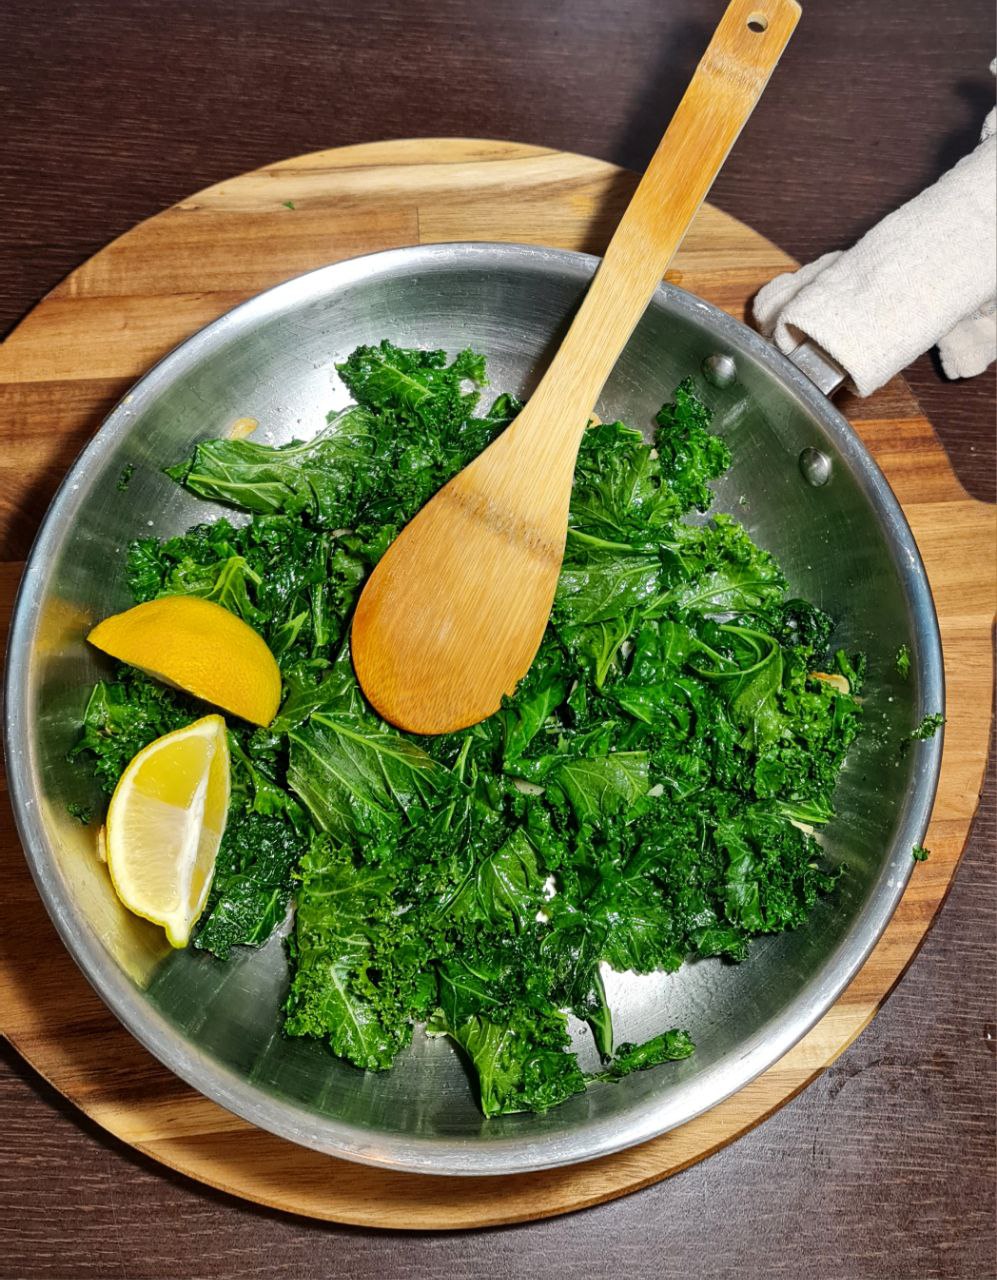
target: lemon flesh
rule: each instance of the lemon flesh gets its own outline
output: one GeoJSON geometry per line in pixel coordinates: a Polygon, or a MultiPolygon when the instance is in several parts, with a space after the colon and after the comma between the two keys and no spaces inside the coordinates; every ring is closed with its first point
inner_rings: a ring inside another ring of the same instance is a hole
{"type": "Polygon", "coordinates": [[[211,715],[153,741],[133,758],[119,780],[108,809],[105,838],[107,864],[116,895],[129,910],[163,927],[173,947],[185,947],[207,900],[228,812],[230,788],[230,764],[225,722],[220,715],[211,715]]]}
{"type": "Polygon", "coordinates": [[[265,641],[247,624],[221,605],[193,596],[168,596],[139,605],[104,620],[91,630],[87,639],[104,652],[159,679],[256,725],[267,726],[273,718],[280,703],[281,679],[279,668],[265,641]]]}

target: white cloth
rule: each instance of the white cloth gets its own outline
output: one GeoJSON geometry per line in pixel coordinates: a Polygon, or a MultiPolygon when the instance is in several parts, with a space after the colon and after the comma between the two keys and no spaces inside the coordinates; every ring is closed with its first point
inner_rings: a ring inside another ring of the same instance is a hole
{"type": "Polygon", "coordinates": [[[990,112],[978,147],[928,189],[883,220],[847,251],[829,253],[796,271],[778,276],[760,290],[753,305],[757,326],[786,353],[809,337],[847,370],[857,393],[866,397],[937,342],[946,375],[965,378],[983,371],[997,356],[997,144],[994,110],[990,112]]]}

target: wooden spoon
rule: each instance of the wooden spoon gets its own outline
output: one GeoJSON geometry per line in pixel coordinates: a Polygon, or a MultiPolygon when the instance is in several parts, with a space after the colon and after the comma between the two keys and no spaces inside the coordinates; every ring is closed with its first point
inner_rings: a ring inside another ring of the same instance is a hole
{"type": "Polygon", "coordinates": [[[627,210],[563,342],[529,402],[505,432],[437,494],[404,529],[377,565],[358,602],[352,629],[352,653],[358,679],[369,701],[384,718],[413,733],[437,734],[470,726],[494,712],[529,669],[547,625],[565,548],[570,496],[578,447],[597,398],[731,148],[759,98],[801,14],[796,0],[732,0],[724,15],[627,210]]]}

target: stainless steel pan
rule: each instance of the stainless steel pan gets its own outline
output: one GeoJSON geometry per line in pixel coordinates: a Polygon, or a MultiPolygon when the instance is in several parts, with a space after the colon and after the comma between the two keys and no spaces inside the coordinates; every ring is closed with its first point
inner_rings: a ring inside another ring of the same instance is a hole
{"type": "Polygon", "coordinates": [[[682,377],[706,368],[706,396],[736,461],[716,496],[784,565],[793,587],[839,619],[838,643],[868,653],[867,733],[851,753],[837,796],[838,814],[822,838],[829,857],[848,868],[839,888],[798,932],[755,942],[745,964],[701,961],[668,976],[610,978],[620,1040],[641,1040],[675,1024],[690,1028],[699,1048],[693,1058],[590,1090],[544,1116],[522,1115],[482,1121],[459,1059],[446,1042],[419,1035],[389,1074],[365,1074],[329,1056],[318,1044],[281,1039],[279,1010],[287,977],[281,939],[224,964],[198,952],[168,952],[160,932],[122,910],[94,853],[94,835],[69,816],[66,801],[93,799],[84,770],[66,762],[89,686],[104,668],[83,640],[89,624],[127,605],[122,552],[130,538],[152,532],[163,537],[217,514],[173,485],[161,470],[242,415],[260,419],[265,437],[278,442],[317,431],[327,411],[347,399],[332,366],[357,344],[387,337],[402,345],[473,347],[487,354],[493,387],[527,393],[597,264],[585,255],[526,246],[454,244],[395,250],[320,269],[264,293],[205,328],[158,364],[117,407],[71,469],[45,518],[26,569],[12,624],[6,682],[6,741],[11,797],[31,873],[66,946],[111,1009],[145,1046],[192,1086],[248,1120],[298,1143],[353,1160],[436,1174],[503,1174],[586,1160],[650,1138],[706,1110],[773,1063],[820,1018],[867,957],[898,903],[912,867],[911,848],[926,828],[939,770],[940,737],[899,755],[895,743],[923,714],[943,709],[943,673],[938,628],[924,568],[903,514],[874,461],[825,395],[841,373],[810,347],[799,351],[800,369],[748,329],[680,288],[661,286],[606,388],[597,412],[645,426],[682,377]],[[912,650],[913,677],[900,681],[893,660],[901,642],[912,650]],[[116,484],[128,462],[137,469],[125,493],[116,484]]]}

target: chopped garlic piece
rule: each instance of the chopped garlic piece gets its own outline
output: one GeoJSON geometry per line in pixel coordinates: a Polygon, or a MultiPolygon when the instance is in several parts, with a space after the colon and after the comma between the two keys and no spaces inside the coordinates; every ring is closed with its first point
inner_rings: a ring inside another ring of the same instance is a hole
{"type": "Polygon", "coordinates": [[[845,676],[838,674],[832,674],[816,671],[811,671],[810,676],[815,679],[820,680],[831,685],[843,694],[850,695],[850,686],[849,682],[845,676]]]}
{"type": "Polygon", "coordinates": [[[244,439],[253,434],[259,426],[258,420],[250,417],[240,417],[233,422],[228,431],[228,438],[234,440],[244,439]]]}

